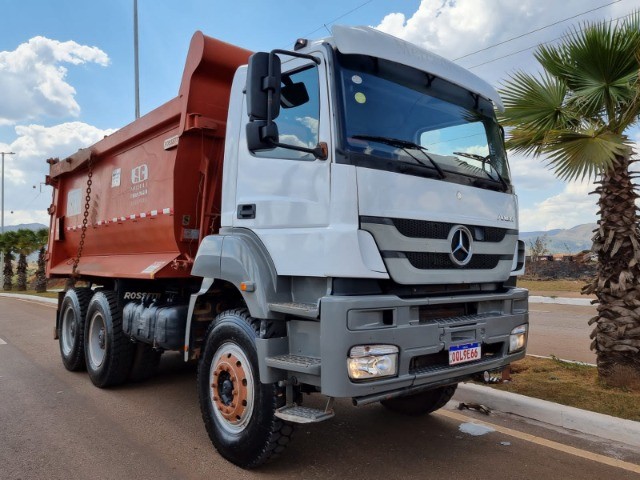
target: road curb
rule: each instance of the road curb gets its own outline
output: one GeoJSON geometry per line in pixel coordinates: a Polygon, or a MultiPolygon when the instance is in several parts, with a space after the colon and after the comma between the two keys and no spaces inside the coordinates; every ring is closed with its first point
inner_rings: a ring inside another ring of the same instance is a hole
{"type": "Polygon", "coordinates": [[[0,297],[17,298],[17,299],[28,300],[35,302],[47,304],[57,304],[58,300],[54,298],[41,297],[36,295],[21,294],[7,293],[0,293],[0,297]]]}
{"type": "Polygon", "coordinates": [[[498,390],[489,387],[467,383],[460,383],[453,399],[459,402],[481,404],[498,411],[517,415],[560,427],[631,445],[640,448],[640,422],[636,422],[563,405],[522,395],[498,390]]]}
{"type": "Polygon", "coordinates": [[[588,298],[553,297],[531,295],[527,298],[529,299],[529,303],[549,304],[571,305],[576,306],[592,306],[592,299],[588,298]]]}

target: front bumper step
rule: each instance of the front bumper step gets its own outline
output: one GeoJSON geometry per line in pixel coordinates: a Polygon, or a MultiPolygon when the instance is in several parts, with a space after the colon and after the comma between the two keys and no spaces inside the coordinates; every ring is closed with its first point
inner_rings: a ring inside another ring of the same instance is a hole
{"type": "Polygon", "coordinates": [[[302,424],[315,423],[330,419],[335,416],[333,409],[327,410],[323,410],[301,406],[293,404],[294,405],[281,407],[275,411],[275,416],[281,419],[289,422],[302,424]]]}

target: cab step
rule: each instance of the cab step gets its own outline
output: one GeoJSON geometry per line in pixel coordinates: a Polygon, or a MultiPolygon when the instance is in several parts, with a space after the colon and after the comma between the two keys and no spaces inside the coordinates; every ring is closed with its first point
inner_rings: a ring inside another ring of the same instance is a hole
{"type": "Polygon", "coordinates": [[[300,317],[311,318],[318,318],[319,314],[319,309],[317,304],[313,304],[289,302],[283,302],[281,303],[269,303],[268,305],[270,310],[276,312],[300,317]]]}
{"type": "Polygon", "coordinates": [[[288,354],[275,356],[266,358],[266,364],[270,367],[288,371],[303,373],[319,376],[320,375],[321,369],[321,361],[319,358],[288,354]]]}
{"type": "Polygon", "coordinates": [[[308,407],[300,406],[293,404],[294,405],[281,407],[275,411],[275,416],[281,419],[289,422],[302,424],[315,423],[330,419],[335,415],[332,409],[327,411],[308,407]]]}

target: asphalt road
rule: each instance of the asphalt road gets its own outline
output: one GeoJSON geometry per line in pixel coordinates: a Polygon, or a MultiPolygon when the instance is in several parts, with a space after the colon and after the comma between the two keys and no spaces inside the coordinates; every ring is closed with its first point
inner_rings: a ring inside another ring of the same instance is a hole
{"type": "Polygon", "coordinates": [[[530,332],[527,353],[532,354],[546,356],[554,355],[560,358],[570,360],[596,364],[596,354],[590,350],[591,340],[589,336],[593,328],[588,325],[588,320],[596,315],[596,308],[592,306],[580,306],[536,303],[529,303],[530,315],[530,332]]]}
{"type": "Polygon", "coordinates": [[[201,420],[195,388],[195,370],[182,363],[177,355],[165,355],[158,376],[143,384],[129,384],[116,389],[101,390],[92,386],[86,374],[66,372],[60,361],[57,342],[52,339],[54,307],[0,297],[0,479],[147,479],[266,478],[273,479],[324,478],[374,479],[378,478],[571,479],[623,479],[640,478],[640,454],[624,447],[590,438],[573,436],[507,416],[494,414],[489,417],[449,410],[426,417],[410,418],[389,413],[379,405],[355,408],[347,401],[336,402],[336,418],[323,423],[298,429],[293,442],[281,458],[257,471],[242,471],[219,457],[209,442],[201,420]],[[477,437],[461,431],[461,426],[478,419],[492,424],[496,430],[477,437]]]}

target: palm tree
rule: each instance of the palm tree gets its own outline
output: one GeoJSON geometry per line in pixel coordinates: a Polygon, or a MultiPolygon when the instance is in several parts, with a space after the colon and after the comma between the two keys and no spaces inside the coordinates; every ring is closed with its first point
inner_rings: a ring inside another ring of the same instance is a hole
{"type": "Polygon", "coordinates": [[[17,238],[15,248],[19,256],[17,268],[17,291],[23,291],[27,290],[27,256],[32,253],[38,248],[38,244],[36,242],[36,235],[34,231],[26,229],[21,229],[16,232],[17,238]]]}
{"type": "Polygon", "coordinates": [[[9,231],[0,235],[0,249],[4,255],[3,276],[3,290],[9,291],[12,290],[13,270],[12,262],[14,259],[14,252],[17,239],[15,231],[9,231]]]}
{"type": "Polygon", "coordinates": [[[39,249],[38,260],[38,267],[36,273],[35,291],[40,293],[46,291],[47,287],[47,282],[45,268],[45,254],[48,241],[49,231],[46,227],[35,231],[35,239],[39,249]]]}
{"type": "Polygon", "coordinates": [[[506,81],[501,92],[505,100],[504,125],[510,128],[507,146],[517,152],[546,156],[549,166],[559,178],[566,180],[595,180],[599,219],[593,238],[593,251],[599,256],[596,277],[582,289],[585,294],[595,293],[597,298],[597,315],[588,322],[594,326],[591,348],[596,351],[599,376],[604,383],[619,386],[640,385],[640,235],[636,202],[637,197],[631,170],[633,150],[625,132],[638,121],[640,112],[640,12],[614,24],[610,22],[585,24],[581,29],[573,29],[558,45],[538,47],[535,56],[543,71],[536,76],[518,71],[506,81]]]}

